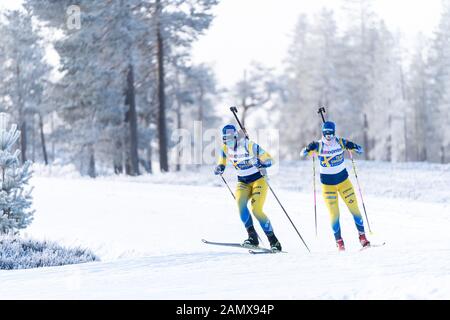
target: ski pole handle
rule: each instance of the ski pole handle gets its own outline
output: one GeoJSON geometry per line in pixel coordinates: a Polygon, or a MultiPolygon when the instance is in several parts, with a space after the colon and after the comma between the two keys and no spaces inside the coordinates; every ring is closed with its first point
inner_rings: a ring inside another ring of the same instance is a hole
{"type": "Polygon", "coordinates": [[[233,114],[240,127],[244,133],[247,139],[249,139],[248,133],[247,132],[245,128],[244,128],[237,115],[238,111],[236,106],[232,106],[234,107],[230,107],[230,110],[233,114]]]}
{"type": "Polygon", "coordinates": [[[318,114],[320,114],[324,123],[325,123],[324,113],[326,113],[325,107],[320,107],[318,110],[318,114]]]}

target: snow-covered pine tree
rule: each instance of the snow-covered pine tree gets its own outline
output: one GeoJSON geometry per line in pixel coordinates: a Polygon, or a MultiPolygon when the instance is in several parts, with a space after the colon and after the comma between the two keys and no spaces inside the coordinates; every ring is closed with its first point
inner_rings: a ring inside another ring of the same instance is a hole
{"type": "Polygon", "coordinates": [[[366,100],[364,111],[367,116],[367,126],[364,128],[368,138],[368,145],[366,146],[367,158],[372,160],[405,161],[407,152],[405,134],[408,111],[402,90],[402,70],[400,62],[400,55],[398,42],[394,36],[387,28],[383,21],[379,21],[372,31],[374,35],[371,40],[372,52],[373,60],[372,65],[375,71],[371,78],[371,87],[366,100]]]}
{"type": "Polygon", "coordinates": [[[298,156],[293,150],[292,146],[298,146],[307,143],[312,137],[314,130],[314,126],[319,124],[308,121],[315,107],[310,105],[310,75],[311,69],[308,65],[310,58],[309,49],[310,43],[311,25],[307,16],[303,13],[299,17],[293,33],[292,43],[289,48],[285,71],[286,76],[285,79],[286,102],[283,107],[279,120],[280,136],[280,155],[285,158],[290,159],[294,159],[298,156]]]}
{"type": "MultiPolygon", "coordinates": [[[[185,129],[193,132],[201,127],[194,125],[196,121],[201,121],[203,130],[215,127],[219,118],[216,115],[215,103],[219,98],[220,92],[218,88],[216,79],[212,68],[205,64],[193,64],[189,66],[185,66],[183,61],[173,61],[168,66],[166,74],[167,83],[166,87],[167,105],[169,111],[168,118],[173,119],[173,123],[178,130],[185,129]]],[[[169,145],[171,148],[170,161],[176,163],[176,170],[179,171],[182,169],[181,163],[186,161],[182,161],[179,146],[182,139],[176,135],[172,135],[171,140],[175,145],[169,145]]]]}
{"type": "Polygon", "coordinates": [[[29,151],[34,151],[33,144],[36,135],[33,124],[34,117],[38,115],[40,119],[51,111],[43,102],[46,85],[51,68],[45,60],[46,51],[44,46],[41,26],[33,22],[32,12],[28,7],[21,10],[3,12],[0,22],[0,31],[2,38],[0,45],[0,72],[2,76],[0,80],[0,91],[1,111],[9,113],[18,125],[21,132],[20,142],[21,146],[21,158],[23,162],[32,157],[29,151]]]}
{"type": "Polygon", "coordinates": [[[412,122],[413,131],[412,135],[414,143],[411,152],[412,153],[411,158],[414,161],[427,161],[426,134],[428,101],[427,100],[429,88],[429,82],[427,78],[427,66],[426,59],[429,47],[428,40],[424,35],[420,34],[417,38],[415,47],[412,56],[411,63],[409,67],[408,92],[407,96],[409,104],[413,108],[412,122]]]}
{"type": "Polygon", "coordinates": [[[0,234],[15,234],[20,229],[26,228],[32,221],[34,212],[31,208],[32,202],[32,195],[31,197],[32,188],[26,188],[27,183],[31,177],[32,173],[30,169],[31,162],[27,161],[22,165],[19,158],[20,154],[20,150],[13,151],[13,147],[19,138],[21,133],[17,128],[17,124],[13,124],[8,132],[6,128],[8,116],[4,113],[0,113],[0,120],[0,187],[0,234]]]}
{"type": "Polygon", "coordinates": [[[253,61],[250,64],[248,69],[244,70],[242,79],[237,82],[233,90],[236,103],[242,108],[241,121],[244,126],[245,126],[248,114],[255,108],[259,108],[263,107],[271,101],[272,95],[276,87],[272,75],[273,71],[260,63],[253,61]]]}
{"type": "Polygon", "coordinates": [[[369,142],[368,129],[370,120],[367,108],[372,92],[371,92],[375,79],[376,71],[374,66],[376,39],[378,33],[376,29],[379,19],[375,13],[373,0],[342,0],[342,12],[348,25],[344,26],[339,55],[340,59],[338,73],[347,94],[349,103],[346,106],[346,110],[340,113],[347,116],[341,118],[338,122],[341,123],[340,128],[350,128],[344,135],[348,138],[358,142],[365,146],[365,152],[363,156],[367,159],[371,152],[369,142]]]}
{"type": "Polygon", "coordinates": [[[443,0],[441,18],[438,26],[433,38],[427,62],[427,84],[428,90],[427,94],[426,123],[426,155],[428,161],[435,162],[448,163],[449,159],[448,154],[450,143],[447,129],[449,121],[450,101],[450,66],[449,62],[450,58],[450,0],[443,0]]]}
{"type": "MultiPolygon", "coordinates": [[[[211,10],[218,2],[217,0],[144,0],[126,0],[108,2],[84,0],[76,2],[81,11],[81,29],[68,29],[66,9],[74,3],[68,0],[24,0],[33,9],[34,16],[51,28],[55,28],[64,35],[53,44],[60,58],[61,80],[57,82],[51,98],[58,107],[58,116],[63,120],[58,132],[60,154],[71,155],[69,161],[77,163],[81,172],[95,176],[98,169],[113,163],[115,173],[122,173],[124,167],[127,174],[139,174],[138,162],[144,165],[147,171],[151,171],[152,137],[160,139],[159,150],[162,159],[166,158],[167,137],[172,129],[170,119],[166,119],[165,101],[170,99],[167,95],[169,79],[167,75],[173,59],[180,55],[189,57],[192,43],[209,27],[213,17],[211,10]],[[153,134],[155,125],[160,135],[153,134]]],[[[160,161],[161,170],[167,171],[167,161],[160,161]]],[[[183,66],[191,63],[186,59],[183,66]]]]}
{"type": "Polygon", "coordinates": [[[343,45],[336,34],[337,25],[333,11],[324,9],[311,19],[304,15],[300,16],[294,31],[292,44],[289,49],[289,54],[286,60],[286,72],[287,76],[286,87],[287,102],[280,117],[280,121],[282,156],[298,158],[298,151],[291,146],[303,146],[318,137],[322,120],[316,114],[319,104],[327,107],[328,116],[339,124],[339,135],[345,134],[345,118],[349,118],[345,111],[349,108],[349,102],[344,81],[338,73],[341,64],[346,62],[337,55],[342,52],[343,45]],[[345,117],[340,116],[345,113],[345,117]]]}

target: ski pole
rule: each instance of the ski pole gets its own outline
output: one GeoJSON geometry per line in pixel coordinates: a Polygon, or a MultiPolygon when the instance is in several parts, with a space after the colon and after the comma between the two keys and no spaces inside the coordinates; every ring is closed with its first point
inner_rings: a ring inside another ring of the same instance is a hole
{"type": "Polygon", "coordinates": [[[231,107],[230,109],[234,116],[240,127],[244,133],[247,139],[249,139],[249,138],[248,134],[246,130],[241,123],[237,115],[238,109],[237,111],[237,107],[233,106],[235,107],[231,107]]]}
{"type": "Polygon", "coordinates": [[[360,195],[362,202],[363,207],[365,215],[369,230],[370,233],[372,234],[372,233],[365,206],[361,189],[359,182],[358,175],[357,177],[356,165],[352,155],[352,151],[348,150],[350,158],[351,158],[353,169],[357,183],[360,195]]]}
{"type": "MultiPolygon", "coordinates": [[[[293,222],[285,209],[278,198],[270,185],[266,176],[262,174],[270,190],[287,217],[294,228],[296,232],[307,249],[309,253],[310,252],[311,252],[300,233],[293,222]]],[[[240,127],[244,133],[247,139],[249,139],[249,137],[246,130],[245,129],[242,125],[238,117],[237,116],[237,112],[238,112],[236,107],[231,107],[230,109],[237,121],[240,127]]]]}
{"type": "MultiPolygon", "coordinates": [[[[314,202],[315,220],[315,224],[316,238],[317,236],[317,218],[316,199],[316,194],[315,175],[315,153],[313,153],[313,175],[314,193],[314,202]]],[[[325,123],[325,119],[324,115],[326,112],[326,111],[325,107],[322,106],[321,108],[320,106],[317,113],[321,116],[323,123],[325,123]]]]}
{"type": "MultiPolygon", "coordinates": [[[[234,199],[236,200],[236,199],[233,193],[225,180],[221,174],[222,179],[225,183],[230,191],[234,199]]],[[[258,233],[257,236],[260,242],[264,243],[264,242],[259,235],[258,233]]],[[[236,169],[237,167],[234,162],[230,161],[231,165],[232,164],[236,169]]]]}
{"type": "Polygon", "coordinates": [[[316,193],[315,172],[315,153],[313,153],[313,159],[312,157],[313,163],[313,182],[314,200],[314,204],[315,222],[315,229],[316,239],[318,235],[317,222],[317,217],[316,200],[316,193]]]}
{"type": "Polygon", "coordinates": [[[231,194],[234,199],[236,200],[235,196],[228,184],[226,180],[225,179],[221,173],[220,176],[222,179],[224,183],[227,187],[231,194]]]}
{"type": "Polygon", "coordinates": [[[325,123],[324,113],[326,113],[325,107],[319,107],[318,112],[318,114],[320,114],[324,123],[325,123]]]}
{"type": "MultiPolygon", "coordinates": [[[[234,194],[229,186],[227,182],[223,176],[222,174],[220,175],[224,183],[227,187],[231,194],[234,199],[235,201],[236,199],[236,198],[234,194]]],[[[258,239],[262,242],[263,242],[261,238],[260,238],[258,234],[258,239]]]]}

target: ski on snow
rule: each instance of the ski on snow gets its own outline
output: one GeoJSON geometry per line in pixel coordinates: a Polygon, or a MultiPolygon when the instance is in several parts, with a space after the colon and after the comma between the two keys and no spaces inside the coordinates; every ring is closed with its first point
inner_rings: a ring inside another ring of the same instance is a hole
{"type": "Polygon", "coordinates": [[[233,247],[240,248],[249,249],[249,253],[254,254],[259,254],[280,253],[287,253],[284,251],[276,251],[266,248],[255,246],[246,246],[242,244],[238,243],[220,242],[214,242],[203,239],[202,238],[202,242],[206,244],[220,246],[233,247]]]}
{"type": "Polygon", "coordinates": [[[383,242],[378,244],[372,244],[371,242],[370,246],[364,247],[363,247],[359,250],[362,251],[372,248],[375,248],[384,246],[386,243],[387,242],[383,242]]]}
{"type": "Polygon", "coordinates": [[[287,253],[286,251],[282,251],[269,249],[265,248],[257,248],[255,249],[250,249],[249,252],[251,254],[270,254],[283,253],[287,253]]]}

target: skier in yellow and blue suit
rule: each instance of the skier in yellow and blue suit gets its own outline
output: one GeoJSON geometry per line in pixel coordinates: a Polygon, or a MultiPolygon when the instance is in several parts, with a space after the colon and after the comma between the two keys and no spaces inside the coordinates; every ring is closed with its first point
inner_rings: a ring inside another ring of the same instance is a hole
{"type": "Polygon", "coordinates": [[[317,153],[320,164],[320,178],[322,185],[322,194],[330,214],[331,224],[334,234],[337,246],[340,251],[345,250],[344,242],[342,238],[340,224],[339,220],[340,216],[338,200],[338,193],[342,198],[353,216],[355,224],[359,234],[359,239],[362,247],[371,246],[365,235],[364,225],[362,216],[358,206],[357,198],[352,184],[348,177],[349,176],[345,166],[344,151],[351,150],[360,154],[364,151],[362,147],[350,141],[335,136],[335,124],[329,120],[322,125],[322,132],[323,136],[321,140],[312,142],[302,150],[302,156],[306,157],[314,152],[317,153]]]}
{"type": "Polygon", "coordinates": [[[236,199],[241,219],[248,233],[248,239],[244,241],[243,245],[250,247],[255,247],[259,245],[258,236],[253,224],[253,220],[247,206],[248,201],[251,200],[251,206],[253,215],[255,216],[267,237],[270,243],[271,249],[281,251],[282,249],[281,245],[274,233],[271,223],[269,219],[264,212],[263,208],[267,193],[268,185],[263,175],[265,168],[272,166],[272,157],[257,144],[247,139],[246,137],[240,138],[237,130],[235,126],[230,124],[225,126],[222,130],[222,135],[223,143],[221,148],[217,166],[214,171],[215,175],[220,175],[224,173],[228,159],[231,162],[237,171],[238,181],[236,193],[236,199]]]}

